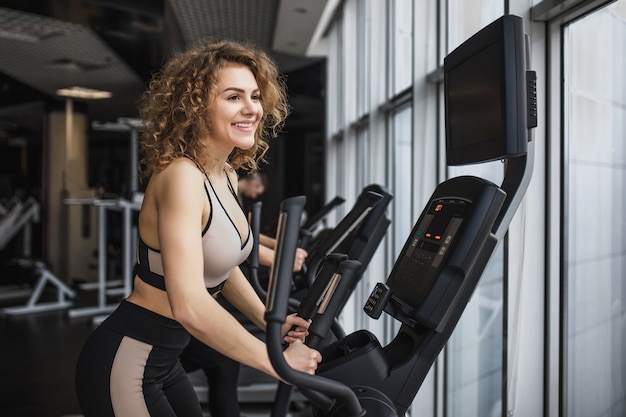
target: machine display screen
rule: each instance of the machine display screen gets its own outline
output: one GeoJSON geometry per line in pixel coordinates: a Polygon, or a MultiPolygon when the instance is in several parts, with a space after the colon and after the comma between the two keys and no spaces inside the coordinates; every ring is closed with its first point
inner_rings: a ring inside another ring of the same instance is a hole
{"type": "Polygon", "coordinates": [[[454,241],[455,236],[462,224],[464,215],[471,203],[467,200],[455,198],[435,199],[430,204],[422,219],[414,228],[410,239],[405,246],[397,264],[387,283],[395,295],[404,303],[412,308],[418,308],[421,302],[428,294],[436,278],[438,269],[454,241]]]}

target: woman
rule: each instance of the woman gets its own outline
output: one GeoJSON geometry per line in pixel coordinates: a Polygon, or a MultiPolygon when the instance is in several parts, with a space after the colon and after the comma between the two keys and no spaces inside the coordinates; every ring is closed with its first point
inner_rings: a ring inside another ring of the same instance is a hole
{"type": "MultiPolygon", "coordinates": [[[[197,397],[179,361],[179,355],[192,336],[230,358],[278,378],[270,363],[264,343],[243,328],[239,322],[218,304],[214,297],[220,293],[255,324],[264,329],[264,306],[237,266],[249,255],[252,245],[250,227],[237,199],[237,169],[254,169],[266,151],[268,138],[278,132],[288,113],[285,89],[274,64],[264,53],[233,42],[215,42],[197,47],[174,57],[151,82],[141,101],[140,114],[145,125],[142,130],[140,171],[141,179],[147,183],[138,222],[139,242],[133,292],[93,333],[82,350],[77,364],[76,383],[79,402],[85,416],[202,416],[197,397]]],[[[321,359],[320,354],[303,343],[308,323],[300,317],[289,316],[283,326],[288,347],[284,352],[285,360],[296,369],[313,375],[321,359]]]]}

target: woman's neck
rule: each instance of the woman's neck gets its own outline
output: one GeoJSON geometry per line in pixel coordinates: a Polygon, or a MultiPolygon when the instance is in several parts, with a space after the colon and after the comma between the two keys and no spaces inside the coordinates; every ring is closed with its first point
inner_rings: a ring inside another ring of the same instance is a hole
{"type": "Polygon", "coordinates": [[[226,175],[226,170],[230,167],[226,160],[221,159],[217,160],[215,159],[213,160],[208,160],[204,167],[206,173],[209,177],[217,179],[222,177],[226,175]]]}

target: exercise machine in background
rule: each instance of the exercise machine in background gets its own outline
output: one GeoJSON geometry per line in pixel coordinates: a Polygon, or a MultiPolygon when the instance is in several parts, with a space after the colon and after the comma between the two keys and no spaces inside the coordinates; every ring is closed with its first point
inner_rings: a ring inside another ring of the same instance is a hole
{"type": "MultiPolygon", "coordinates": [[[[364,304],[364,312],[376,320],[384,312],[402,324],[392,341],[383,346],[370,331],[360,330],[320,348],[323,358],[316,375],[303,374],[289,367],[282,354],[281,325],[285,319],[290,282],[290,271],[297,244],[298,219],[304,204],[303,197],[285,200],[281,206],[277,257],[272,270],[266,310],[268,353],[275,369],[282,379],[298,387],[301,393],[311,401],[314,416],[361,416],[392,417],[405,415],[429,370],[452,333],[473,293],[492,255],[503,238],[528,186],[532,173],[534,150],[531,131],[536,125],[536,74],[527,67],[528,42],[521,17],[505,15],[479,31],[447,56],[444,61],[446,144],[447,165],[464,165],[496,160],[504,160],[504,178],[499,186],[476,176],[461,176],[447,180],[437,186],[413,228],[385,283],[378,283],[364,304]]],[[[303,317],[312,319],[309,344],[313,346],[329,331],[335,313],[359,266],[357,261],[347,259],[341,262],[333,274],[327,274],[327,282],[316,281],[301,303],[310,311],[298,310],[303,317]]]]}
{"type": "Polygon", "coordinates": [[[300,235],[300,246],[307,249],[310,241],[325,229],[327,217],[332,211],[344,203],[345,199],[339,196],[335,196],[331,201],[327,203],[317,212],[312,216],[306,219],[301,228],[300,235]]]}
{"type": "Polygon", "coordinates": [[[111,313],[117,306],[120,300],[130,295],[132,288],[133,268],[136,243],[136,226],[133,219],[140,209],[143,199],[143,193],[135,192],[130,200],[122,197],[110,198],[65,199],[64,203],[68,205],[74,205],[93,206],[97,208],[98,216],[98,247],[97,251],[98,261],[97,281],[79,284],[79,290],[86,291],[95,290],[97,293],[95,305],[85,305],[68,310],[68,317],[77,318],[93,316],[93,324],[97,325],[111,313]],[[108,257],[108,237],[109,225],[108,221],[109,213],[120,212],[122,221],[121,246],[121,278],[111,267],[108,257]]]}
{"type": "Polygon", "coordinates": [[[22,233],[22,241],[21,256],[14,261],[19,268],[32,270],[36,281],[32,285],[26,282],[22,282],[13,286],[3,286],[0,290],[0,299],[5,300],[27,297],[26,303],[20,305],[3,308],[0,313],[10,316],[19,315],[64,309],[73,305],[73,300],[76,295],[75,291],[53,274],[42,260],[32,259],[31,246],[32,224],[40,221],[40,205],[32,196],[23,201],[15,196],[0,211],[0,249],[4,248],[15,236],[22,233]],[[44,299],[44,290],[51,288],[57,293],[53,300],[44,299]]]}
{"type": "Polygon", "coordinates": [[[119,117],[116,122],[92,122],[92,129],[99,131],[128,133],[129,171],[128,198],[120,196],[103,196],[92,198],[69,198],[63,201],[67,205],[91,206],[96,207],[98,215],[97,274],[97,281],[78,284],[79,295],[87,291],[96,291],[95,304],[91,305],[83,305],[69,310],[67,315],[71,318],[79,318],[92,316],[92,321],[95,326],[102,321],[119,305],[119,301],[128,296],[132,292],[133,267],[135,260],[135,254],[137,237],[136,216],[140,209],[143,199],[143,192],[139,191],[137,172],[138,156],[138,139],[142,124],[140,119],[119,117]],[[114,269],[114,264],[109,258],[109,237],[112,233],[109,216],[114,213],[121,213],[121,256],[119,260],[121,267],[119,273],[114,269]]]}

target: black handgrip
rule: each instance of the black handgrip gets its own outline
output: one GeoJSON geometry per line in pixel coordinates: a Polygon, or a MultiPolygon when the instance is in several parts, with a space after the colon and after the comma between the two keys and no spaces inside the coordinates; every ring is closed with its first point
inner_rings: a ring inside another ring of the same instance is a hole
{"type": "MultiPolygon", "coordinates": [[[[342,261],[336,271],[326,283],[320,283],[320,286],[325,285],[321,290],[317,290],[320,295],[317,300],[316,311],[309,329],[309,335],[307,339],[307,344],[312,347],[317,348],[322,340],[325,338],[334,322],[339,311],[343,306],[345,299],[349,297],[352,287],[352,282],[356,277],[361,266],[360,262],[353,260],[342,261]]],[[[313,286],[318,285],[317,279],[313,286]]]]}
{"type": "Polygon", "coordinates": [[[306,229],[301,229],[300,234],[299,247],[302,248],[306,250],[308,247],[313,237],[313,233],[310,230],[306,229]]]}
{"type": "MultiPolygon", "coordinates": [[[[309,247],[310,244],[313,239],[313,234],[310,230],[306,229],[301,229],[300,232],[299,247],[305,250],[309,247]]],[[[300,272],[305,275],[307,274],[308,267],[306,262],[302,263],[300,272]]]]}
{"type": "Polygon", "coordinates": [[[297,310],[299,316],[307,320],[312,318],[317,308],[317,303],[328,283],[337,270],[341,262],[347,260],[347,254],[331,253],[326,259],[319,271],[313,283],[303,298],[297,310]]]}
{"type": "Polygon", "coordinates": [[[259,269],[259,253],[260,237],[260,220],[261,214],[262,202],[256,202],[251,205],[250,210],[250,222],[253,239],[253,245],[251,254],[250,259],[250,267],[259,269]]]}
{"type": "Polygon", "coordinates": [[[300,221],[306,200],[305,196],[299,196],[286,199],[281,203],[280,208],[279,222],[278,226],[274,261],[270,273],[270,282],[267,294],[265,318],[267,322],[284,322],[287,312],[293,267],[298,240],[300,221]]]}
{"type": "Polygon", "coordinates": [[[260,222],[262,203],[260,202],[255,202],[250,208],[250,222],[253,240],[253,245],[250,257],[249,258],[249,274],[248,278],[258,296],[262,299],[266,298],[267,294],[266,290],[263,287],[260,282],[258,274],[259,266],[260,227],[260,222]]]}
{"type": "Polygon", "coordinates": [[[277,248],[273,265],[270,275],[270,283],[266,307],[265,318],[267,323],[266,344],[269,358],[277,374],[284,380],[305,390],[311,390],[311,400],[323,410],[328,409],[334,404],[334,400],[328,396],[344,399],[346,408],[350,416],[362,416],[365,412],[361,406],[355,393],[345,384],[323,377],[311,375],[292,369],[287,363],[283,354],[282,341],[282,325],[286,316],[292,269],[297,246],[299,223],[305,200],[305,197],[294,197],[284,201],[281,205],[278,230],[277,248]]]}
{"type": "MultiPolygon", "coordinates": [[[[258,271],[260,267],[259,258],[261,212],[262,206],[262,202],[255,202],[250,209],[250,222],[252,231],[252,235],[254,240],[252,250],[249,259],[249,281],[260,298],[265,299],[267,298],[267,291],[263,286],[259,280],[258,271]]],[[[288,304],[292,311],[296,310],[300,304],[300,300],[289,297],[288,304]]]]}

